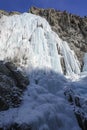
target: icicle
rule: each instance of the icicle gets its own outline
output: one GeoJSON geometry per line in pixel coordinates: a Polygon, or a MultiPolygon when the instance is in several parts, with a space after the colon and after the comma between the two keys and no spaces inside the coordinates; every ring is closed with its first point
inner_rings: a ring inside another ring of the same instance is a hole
{"type": "Polygon", "coordinates": [[[0,42],[0,60],[8,59],[13,61],[14,62],[18,62],[16,63],[27,70],[35,68],[43,69],[47,71],[48,69],[62,74],[64,70],[61,64],[61,60],[63,57],[63,63],[65,64],[64,68],[66,71],[67,75],[69,75],[73,73],[79,74],[80,73],[80,69],[78,60],[77,60],[73,51],[71,50],[70,49],[67,43],[62,41],[57,35],[57,34],[52,31],[50,26],[46,20],[38,16],[32,14],[26,13],[25,13],[21,15],[17,15],[6,17],[8,16],[3,16],[0,20],[0,28],[1,32],[0,37],[1,35],[0,42]],[[58,46],[60,50],[60,54],[58,51],[58,46]]]}

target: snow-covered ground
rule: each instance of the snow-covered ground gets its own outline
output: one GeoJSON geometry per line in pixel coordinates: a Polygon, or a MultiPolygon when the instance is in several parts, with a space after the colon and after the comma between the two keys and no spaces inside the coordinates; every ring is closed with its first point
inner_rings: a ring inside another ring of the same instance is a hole
{"type": "Polygon", "coordinates": [[[6,17],[8,16],[3,16],[0,20],[0,60],[11,60],[26,71],[29,76],[30,84],[27,89],[24,93],[23,97],[23,101],[19,108],[12,108],[6,111],[0,112],[0,126],[6,126],[6,127],[13,123],[17,122],[18,124],[22,124],[24,123],[29,124],[32,128],[32,130],[80,130],[74,114],[71,108],[64,95],[64,91],[65,87],[71,86],[75,86],[74,87],[78,93],[82,94],[84,90],[86,96],[86,79],[76,83],[64,77],[61,62],[61,58],[64,58],[65,66],[66,70],[66,74],[70,77],[70,76],[74,78],[76,74],[77,75],[80,74],[80,66],[76,56],[73,51],[69,48],[68,44],[60,39],[57,35],[57,34],[52,31],[50,26],[49,25],[46,20],[38,16],[36,16],[32,14],[25,13],[21,15],[17,15],[6,17]],[[84,87],[82,87],[83,81],[84,83],[84,87]]]}
{"type": "Polygon", "coordinates": [[[80,130],[80,129],[77,122],[73,112],[72,109],[65,98],[64,93],[64,87],[69,85],[69,84],[65,78],[61,75],[60,74],[52,73],[45,74],[42,72],[38,70],[38,74],[33,75],[33,79],[31,83],[28,87],[28,88],[25,92],[23,97],[23,101],[20,107],[18,108],[10,109],[6,111],[2,112],[0,112],[0,126],[5,125],[6,127],[10,125],[10,124],[17,123],[20,125],[25,123],[31,126],[32,130],[69,130],[67,129],[74,130],[80,130]],[[36,79],[37,77],[38,84],[35,83],[36,79]]]}

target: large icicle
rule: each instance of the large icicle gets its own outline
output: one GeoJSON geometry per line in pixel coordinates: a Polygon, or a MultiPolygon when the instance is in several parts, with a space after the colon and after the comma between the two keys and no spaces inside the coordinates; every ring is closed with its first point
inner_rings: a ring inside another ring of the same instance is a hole
{"type": "Polygon", "coordinates": [[[6,17],[8,16],[3,16],[0,20],[0,60],[8,59],[12,60],[18,64],[22,67],[24,67],[28,70],[32,68],[31,67],[35,69],[36,68],[43,69],[47,70],[50,69],[57,72],[62,73],[63,73],[61,63],[61,58],[63,55],[65,64],[67,74],[69,75],[73,73],[74,73],[78,74],[80,71],[78,62],[73,53],[70,49],[69,46],[58,37],[57,34],[52,31],[47,21],[44,19],[38,16],[32,15],[34,14],[25,13],[21,15],[17,15],[6,17]],[[58,53],[57,47],[57,43],[60,48],[62,55],[58,53]]]}
{"type": "Polygon", "coordinates": [[[78,60],[76,55],[75,54],[73,50],[71,50],[67,42],[63,41],[62,40],[58,38],[58,45],[60,53],[61,53],[64,60],[66,72],[67,75],[79,74],[80,72],[80,64],[78,60]]]}
{"type": "Polygon", "coordinates": [[[83,71],[83,72],[87,72],[87,53],[85,53],[83,61],[84,62],[83,71]]]}

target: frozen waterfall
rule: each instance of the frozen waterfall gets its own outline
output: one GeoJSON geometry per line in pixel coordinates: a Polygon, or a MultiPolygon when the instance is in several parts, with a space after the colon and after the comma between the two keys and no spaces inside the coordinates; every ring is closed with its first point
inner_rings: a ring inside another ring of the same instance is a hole
{"type": "Polygon", "coordinates": [[[55,71],[56,72],[63,73],[61,62],[62,57],[65,65],[66,74],[69,75],[76,73],[74,74],[79,74],[80,72],[80,66],[78,61],[73,51],[69,48],[68,44],[60,39],[57,34],[52,31],[51,28],[48,23],[45,19],[38,16],[33,15],[28,13],[25,13],[21,15],[7,16],[2,16],[2,18],[0,20],[0,60],[11,60],[13,61],[22,67],[29,71],[29,70],[38,68],[41,69],[45,69],[46,71],[51,70],[55,71]]]}
{"type": "Polygon", "coordinates": [[[29,72],[31,71],[29,79],[30,81],[30,85],[29,85],[24,93],[22,103],[18,108],[11,108],[5,111],[0,111],[0,128],[4,127],[8,128],[10,125],[14,124],[18,124],[19,126],[24,125],[30,125],[30,127],[34,130],[81,130],[78,125],[77,121],[71,107],[65,98],[64,93],[64,88],[67,86],[71,85],[70,80],[68,83],[68,80],[62,75],[60,74],[63,74],[63,67],[65,68],[66,74],[66,75],[79,74],[80,72],[80,65],[74,52],[69,48],[68,44],[60,39],[57,34],[52,31],[50,26],[46,20],[45,19],[35,15],[27,13],[25,13],[20,15],[6,16],[2,16],[0,19],[0,60],[10,60],[12,61],[29,72]],[[39,70],[38,73],[34,71],[32,70],[39,70]],[[48,73],[43,73],[43,71],[47,72],[48,73]],[[37,79],[38,83],[35,82],[37,79]],[[32,73],[34,72],[34,76],[32,73]],[[52,72],[54,73],[49,73],[52,72]]]}

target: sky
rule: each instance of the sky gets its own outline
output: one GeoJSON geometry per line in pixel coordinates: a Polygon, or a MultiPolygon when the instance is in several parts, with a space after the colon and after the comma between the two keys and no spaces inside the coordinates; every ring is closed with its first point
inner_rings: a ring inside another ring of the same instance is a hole
{"type": "Polygon", "coordinates": [[[0,0],[0,9],[3,10],[12,11],[27,12],[31,6],[34,6],[42,8],[54,8],[58,10],[66,10],[68,12],[82,16],[87,16],[87,0],[0,0]]]}

